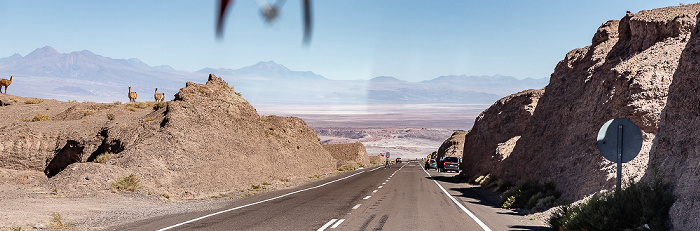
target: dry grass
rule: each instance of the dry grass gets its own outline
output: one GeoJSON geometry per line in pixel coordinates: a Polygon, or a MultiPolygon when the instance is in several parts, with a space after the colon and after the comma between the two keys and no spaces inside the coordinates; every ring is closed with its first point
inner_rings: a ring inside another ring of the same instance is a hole
{"type": "Polygon", "coordinates": [[[115,154],[110,152],[106,152],[99,155],[92,161],[95,163],[105,163],[111,159],[115,154]]]}
{"type": "Polygon", "coordinates": [[[349,164],[345,164],[340,167],[337,168],[338,171],[350,171],[355,170],[359,168],[359,165],[351,163],[347,163],[349,164]]]}
{"type": "Polygon", "coordinates": [[[25,101],[25,104],[38,104],[43,103],[44,100],[42,99],[34,98],[30,98],[25,101]]]}
{"type": "Polygon", "coordinates": [[[75,223],[64,223],[60,214],[61,213],[54,213],[50,216],[52,216],[52,219],[48,221],[50,222],[49,227],[49,228],[56,229],[69,229],[77,227],[75,223]]]}
{"type": "Polygon", "coordinates": [[[41,121],[50,121],[51,119],[51,117],[49,115],[41,113],[40,113],[36,115],[35,115],[33,119],[31,120],[32,122],[41,121]]]}
{"type": "Polygon", "coordinates": [[[124,108],[130,111],[134,111],[133,112],[137,111],[137,109],[142,109],[148,107],[154,103],[150,102],[152,103],[138,102],[134,102],[136,103],[129,103],[124,105],[124,108]]]}
{"type": "Polygon", "coordinates": [[[112,103],[115,105],[119,105],[123,104],[119,101],[116,101],[112,103]]]}
{"type": "Polygon", "coordinates": [[[112,192],[127,191],[135,192],[141,188],[141,183],[140,185],[141,178],[136,175],[132,173],[130,175],[119,178],[116,180],[111,182],[111,188],[110,188],[112,192]]]}
{"type": "Polygon", "coordinates": [[[93,110],[85,110],[83,113],[83,117],[85,117],[91,115],[96,111],[93,110]]]}
{"type": "Polygon", "coordinates": [[[167,102],[155,102],[153,106],[153,110],[156,111],[162,108],[166,108],[167,106],[167,102]]]}
{"type": "Polygon", "coordinates": [[[109,113],[108,115],[107,113],[107,118],[110,120],[114,120],[115,119],[115,115],[111,113],[109,113]]]}
{"type": "Polygon", "coordinates": [[[153,117],[148,117],[144,119],[144,122],[150,122],[155,120],[155,118],[153,117]]]}

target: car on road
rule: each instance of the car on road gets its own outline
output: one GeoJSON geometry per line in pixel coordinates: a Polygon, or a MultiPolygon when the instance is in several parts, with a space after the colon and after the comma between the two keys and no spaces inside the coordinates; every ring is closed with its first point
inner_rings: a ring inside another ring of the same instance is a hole
{"type": "Polygon", "coordinates": [[[437,169],[437,161],[434,159],[428,159],[427,161],[426,159],[425,165],[425,169],[427,170],[432,168],[433,169],[437,169]]]}
{"type": "Polygon", "coordinates": [[[444,172],[449,171],[454,171],[458,172],[460,171],[461,159],[458,157],[445,157],[443,161],[442,169],[440,169],[444,172]]]}
{"type": "Polygon", "coordinates": [[[401,162],[402,164],[402,159],[400,158],[396,158],[396,163],[400,164],[401,162]]]}

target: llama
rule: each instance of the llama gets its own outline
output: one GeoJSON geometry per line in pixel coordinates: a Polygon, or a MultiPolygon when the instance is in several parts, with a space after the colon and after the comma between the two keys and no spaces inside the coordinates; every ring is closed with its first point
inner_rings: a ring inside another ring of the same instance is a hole
{"type": "Polygon", "coordinates": [[[5,94],[7,94],[7,88],[13,81],[13,76],[12,74],[9,80],[5,79],[0,79],[0,93],[2,93],[2,89],[1,89],[3,85],[5,88],[5,94]]]}
{"type": "Polygon", "coordinates": [[[131,89],[130,85],[128,88],[129,88],[129,92],[128,97],[131,103],[132,102],[136,102],[137,94],[136,92],[132,92],[131,89]]]}
{"type": "Polygon", "coordinates": [[[164,95],[165,95],[164,93],[160,93],[160,95],[157,91],[157,88],[155,88],[155,92],[154,97],[156,102],[163,102],[164,100],[164,95]]]}

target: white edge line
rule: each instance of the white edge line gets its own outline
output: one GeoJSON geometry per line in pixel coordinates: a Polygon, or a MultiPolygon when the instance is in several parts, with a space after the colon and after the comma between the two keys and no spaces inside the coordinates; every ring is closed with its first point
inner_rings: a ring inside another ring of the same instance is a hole
{"type": "Polygon", "coordinates": [[[483,230],[487,231],[491,231],[491,229],[487,226],[480,220],[470,211],[453,197],[424,169],[423,170],[424,172],[430,176],[430,177],[433,181],[444,193],[447,196],[461,209],[471,217],[483,230]]]}
{"type": "Polygon", "coordinates": [[[345,219],[341,219],[339,220],[330,228],[334,229],[338,227],[342,222],[344,222],[345,219]]]}
{"type": "Polygon", "coordinates": [[[323,226],[316,231],[323,231],[331,225],[337,221],[337,219],[332,219],[323,226]]]}
{"type": "Polygon", "coordinates": [[[281,198],[298,193],[322,187],[326,185],[340,181],[354,176],[363,173],[364,171],[356,173],[351,175],[338,179],[319,185],[313,187],[300,190],[288,193],[283,195],[268,199],[237,207],[225,210],[210,214],[190,220],[170,226],[156,230],[161,231],[167,230],[187,224],[213,216],[224,213],[236,210],[254,205],[274,200],[281,198]]]}

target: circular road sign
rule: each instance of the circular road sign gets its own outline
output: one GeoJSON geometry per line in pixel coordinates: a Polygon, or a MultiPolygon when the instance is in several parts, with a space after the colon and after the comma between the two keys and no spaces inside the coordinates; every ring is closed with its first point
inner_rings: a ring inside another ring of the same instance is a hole
{"type": "Polygon", "coordinates": [[[642,142],[642,135],[638,126],[628,119],[620,118],[608,120],[600,129],[597,138],[597,145],[602,155],[607,159],[613,162],[618,162],[618,152],[621,152],[621,163],[625,163],[635,158],[641,150],[642,142]]]}

